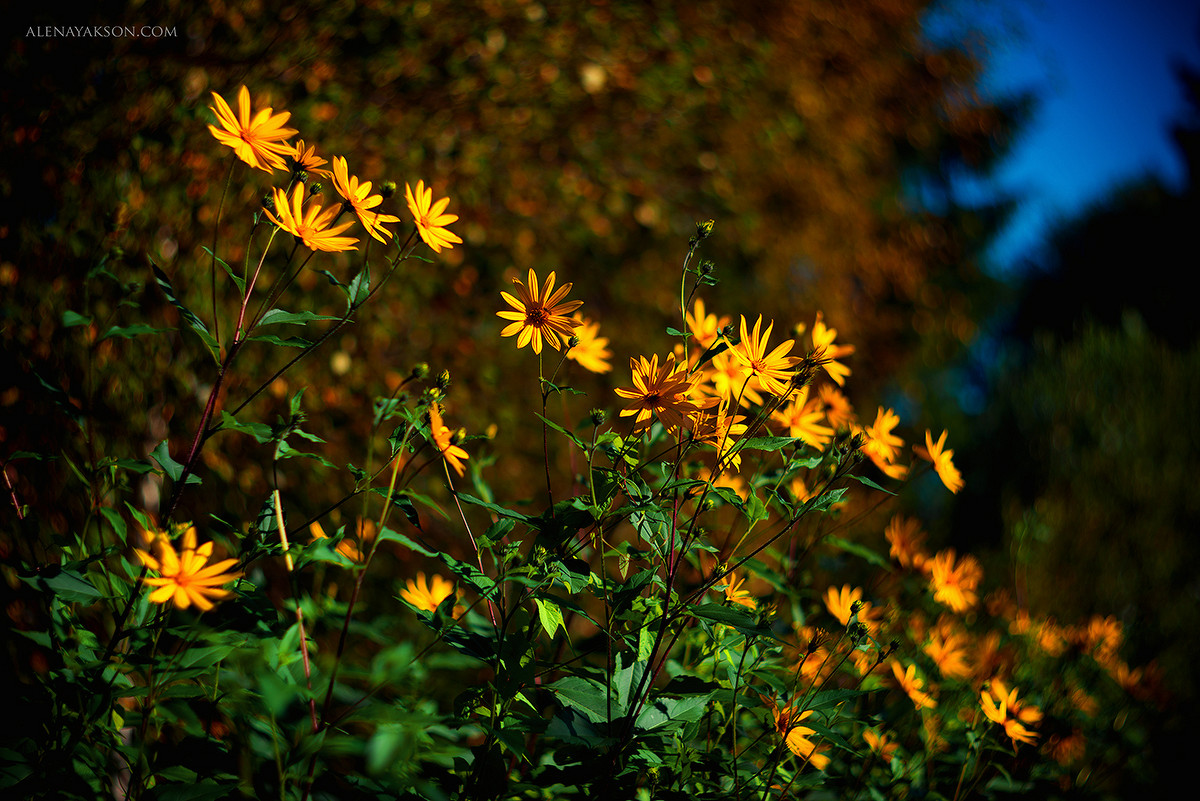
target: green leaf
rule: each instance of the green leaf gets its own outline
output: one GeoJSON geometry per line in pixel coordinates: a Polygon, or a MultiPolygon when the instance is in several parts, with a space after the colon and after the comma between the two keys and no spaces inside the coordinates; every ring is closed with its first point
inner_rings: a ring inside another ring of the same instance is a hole
{"type": "Polygon", "coordinates": [[[220,422],[218,426],[218,430],[231,430],[250,435],[260,443],[270,442],[273,438],[273,433],[271,427],[262,423],[242,423],[226,411],[222,411],[220,422]]]}
{"type": "Polygon", "coordinates": [[[62,313],[61,321],[64,328],[86,325],[88,325],[92,322],[91,318],[85,316],[74,311],[67,310],[62,313]]]}
{"type": "Polygon", "coordinates": [[[288,312],[278,308],[273,308],[265,313],[256,327],[275,324],[283,324],[304,325],[312,321],[337,320],[342,318],[335,316],[320,315],[310,311],[294,312],[288,312]]]}
{"type": "Polygon", "coordinates": [[[213,252],[206,245],[201,248],[211,258],[215,258],[216,262],[221,266],[234,282],[241,294],[245,294],[245,283],[243,279],[235,273],[227,263],[223,259],[214,256],[213,252]]]}
{"type": "MultiPolygon", "coordinates": [[[[174,481],[178,481],[183,474],[184,466],[170,457],[168,450],[168,440],[163,440],[150,455],[160,466],[165,473],[174,481]]],[[[199,476],[190,473],[187,480],[187,484],[197,484],[201,483],[199,476]]]]}
{"type": "Polygon", "coordinates": [[[102,335],[96,341],[102,341],[106,339],[115,337],[129,339],[140,335],[161,333],[170,329],[160,329],[144,324],[136,324],[126,327],[112,326],[102,335]]]}
{"type": "Polygon", "coordinates": [[[549,599],[538,598],[534,600],[538,610],[541,625],[552,641],[556,632],[560,627],[567,634],[561,609],[555,602],[549,599]]]}
{"type": "Polygon", "coordinates": [[[870,488],[895,496],[896,493],[881,486],[867,477],[855,474],[851,474],[846,477],[853,480],[854,480],[870,488]]]}
{"type": "Polygon", "coordinates": [[[463,492],[457,492],[458,498],[465,502],[480,506],[502,517],[505,517],[524,522],[531,520],[528,516],[520,513],[480,499],[463,492]]]}
{"type": "Polygon", "coordinates": [[[535,415],[551,428],[565,435],[582,450],[586,451],[587,447],[583,441],[577,436],[558,424],[539,414],[535,413],[535,415]]]}
{"type": "Polygon", "coordinates": [[[742,607],[732,606],[725,606],[714,603],[707,603],[689,607],[687,612],[695,617],[729,626],[744,634],[751,636],[777,639],[770,629],[760,625],[756,618],[742,607]]]}
{"type": "Polygon", "coordinates": [[[479,539],[479,543],[481,547],[492,547],[498,543],[515,527],[514,519],[502,517],[490,525],[487,530],[483,533],[479,539]]]}
{"type": "Polygon", "coordinates": [[[73,570],[64,570],[57,566],[52,566],[32,576],[21,577],[22,581],[40,590],[49,591],[65,602],[91,604],[105,596],[78,572],[73,570]]]}
{"type": "Polygon", "coordinates": [[[248,337],[244,341],[251,342],[267,342],[278,346],[304,348],[310,347],[313,343],[301,337],[289,337],[285,339],[273,334],[260,334],[248,337]]]}
{"type": "Polygon", "coordinates": [[[577,676],[568,676],[553,683],[547,688],[555,693],[560,702],[581,712],[593,723],[606,722],[608,718],[609,696],[606,687],[597,681],[577,676]]]}
{"type": "Polygon", "coordinates": [[[220,346],[201,320],[182,303],[177,296],[168,277],[157,265],[149,261],[160,289],[192,329],[201,339],[208,349],[216,364],[220,364],[220,346]]]}
{"type": "Polygon", "coordinates": [[[689,696],[682,698],[661,697],[655,700],[652,705],[646,707],[638,716],[636,724],[638,728],[645,730],[659,727],[673,721],[682,722],[692,722],[700,719],[706,710],[709,702],[709,698],[702,696],[689,696]]]}
{"type": "Polygon", "coordinates": [[[768,451],[778,451],[798,443],[803,444],[803,440],[793,437],[773,436],[771,437],[753,437],[739,443],[743,449],[749,450],[768,451]]]}
{"type": "Polygon", "coordinates": [[[348,291],[348,311],[352,311],[363,303],[369,295],[370,285],[370,276],[369,267],[364,267],[362,271],[357,274],[351,282],[348,291]]]}

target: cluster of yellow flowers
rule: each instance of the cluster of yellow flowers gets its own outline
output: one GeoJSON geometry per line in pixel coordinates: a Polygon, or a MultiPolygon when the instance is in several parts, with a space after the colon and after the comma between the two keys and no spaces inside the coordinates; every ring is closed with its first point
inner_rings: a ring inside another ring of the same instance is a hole
{"type": "MultiPolygon", "coordinates": [[[[383,194],[371,194],[372,183],[351,175],[344,157],[334,156],[332,171],[323,168],[328,162],[316,155],[316,148],[298,139],[293,145],[286,142],[299,131],[284,126],[290,118],[290,112],[274,113],[270,106],[252,114],[249,90],[244,85],[238,92],[236,114],[222,97],[214,92],[212,109],[219,125],[209,125],[210,132],[221,143],[231,148],[238,158],[253,168],[272,173],[278,170],[291,171],[293,181],[290,190],[275,188],[272,193],[274,209],[266,212],[270,221],[314,251],[339,252],[354,249],[359,241],[345,234],[355,221],[337,222],[345,212],[351,212],[369,235],[382,243],[393,236],[386,225],[398,222],[400,218],[377,210],[384,200],[383,194]],[[341,203],[322,208],[295,178],[302,172],[332,179],[335,189],[342,199],[341,203]]],[[[406,201],[421,239],[436,252],[463,241],[445,227],[458,219],[457,215],[444,213],[450,199],[432,200],[432,190],[419,180],[415,190],[406,182],[406,201]]]]}

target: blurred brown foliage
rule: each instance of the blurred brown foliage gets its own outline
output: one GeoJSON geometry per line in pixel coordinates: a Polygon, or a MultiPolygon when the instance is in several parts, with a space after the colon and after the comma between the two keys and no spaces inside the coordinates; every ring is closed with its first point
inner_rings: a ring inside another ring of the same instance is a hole
{"type": "MultiPolygon", "coordinates": [[[[97,320],[170,322],[175,317],[148,275],[147,256],[164,268],[201,318],[212,318],[206,255],[230,157],[207,133],[211,90],[229,99],[245,83],[259,102],[292,112],[291,124],[326,157],[346,154],[352,172],[367,180],[432,183],[437,198],[448,194],[465,244],[399,276],[376,305],[252,411],[269,422],[282,395],[304,385],[327,387],[304,397],[316,433],[351,447],[333,461],[361,461],[372,401],[419,361],[452,369],[451,413],[474,432],[494,421],[505,440],[541,457],[527,408],[537,398],[533,357],[498,337],[499,292],[520,269],[557,270],[614,343],[614,384],[628,383],[627,357],[669,348],[663,327],[676,324],[679,263],[696,219],[718,220],[709,252],[722,284],[705,300],[720,314],[765,314],[782,331],[822,310],[842,341],[857,344],[854,386],[865,402],[919,347],[944,356],[971,336],[982,284],[973,259],[995,226],[997,208],[967,208],[954,201],[953,179],[985,170],[1003,150],[1018,108],[979,97],[979,42],[929,42],[922,29],[930,4],[924,0],[809,0],[805,2],[462,2],[212,3],[205,9],[169,0],[137,5],[101,3],[76,24],[162,25],[178,35],[159,39],[30,36],[26,28],[62,23],[35,9],[14,21],[0,89],[0,197],[8,209],[0,234],[5,293],[2,358],[16,394],[4,400],[4,450],[62,451],[62,423],[37,375],[59,388],[92,420],[91,453],[141,456],[167,435],[174,453],[189,441],[213,372],[194,341],[140,338],[87,345],[81,328],[63,329],[62,311],[73,308],[97,320]],[[142,310],[123,309],[121,288],[83,278],[113,248],[111,270],[135,289],[142,310]],[[144,367],[135,374],[103,366],[118,350],[144,367]]],[[[266,489],[267,458],[230,438],[210,444],[207,468],[237,491],[213,509],[184,508],[185,515],[218,510],[233,521],[253,514],[266,489]]],[[[223,225],[220,255],[239,263],[249,214],[269,183],[238,164],[223,225]]],[[[580,420],[589,406],[614,406],[607,384],[574,372],[567,377],[590,394],[571,401],[568,420],[580,420]]],[[[310,297],[285,306],[335,311],[341,298],[313,271],[301,281],[310,297]]],[[[40,467],[23,463],[22,500],[54,503],[56,482],[36,480],[40,467]]],[[[247,351],[240,370],[260,377],[283,357],[247,351]]],[[[340,257],[317,265],[348,279],[352,262],[340,257]]],[[[227,388],[234,401],[256,384],[248,376],[227,388]]],[[[521,479],[506,449],[504,483],[521,479]]],[[[225,293],[222,323],[228,326],[233,293],[225,293]]],[[[388,210],[407,218],[396,198],[388,210]]]]}

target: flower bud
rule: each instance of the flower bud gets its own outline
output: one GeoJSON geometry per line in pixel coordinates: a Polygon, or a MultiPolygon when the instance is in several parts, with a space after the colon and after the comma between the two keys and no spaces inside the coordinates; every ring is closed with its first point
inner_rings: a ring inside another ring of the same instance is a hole
{"type": "Polygon", "coordinates": [[[568,340],[567,344],[569,349],[574,348],[578,346],[580,342],[580,336],[573,334],[568,340]]]}
{"type": "Polygon", "coordinates": [[[448,369],[444,369],[437,377],[436,382],[436,387],[444,392],[449,386],[451,382],[450,374],[448,369]]]}
{"type": "Polygon", "coordinates": [[[715,220],[710,219],[705,221],[697,223],[696,234],[697,238],[701,240],[705,239],[710,235],[715,224],[715,220]]]}
{"type": "Polygon", "coordinates": [[[301,170],[296,175],[296,180],[300,183],[307,183],[309,176],[307,171],[301,170]]]}
{"type": "Polygon", "coordinates": [[[593,425],[597,427],[601,425],[606,421],[607,415],[606,409],[594,408],[590,412],[590,418],[593,425]]]}
{"type": "Polygon", "coordinates": [[[270,211],[274,211],[276,207],[275,204],[275,199],[273,193],[269,193],[263,197],[261,205],[263,209],[270,211]]]}
{"type": "Polygon", "coordinates": [[[419,380],[424,379],[429,373],[430,369],[428,363],[421,362],[414,366],[411,371],[412,378],[419,380]]]}
{"type": "Polygon", "coordinates": [[[703,260],[699,266],[699,272],[703,275],[711,275],[715,270],[715,264],[710,260],[703,260]]]}
{"type": "Polygon", "coordinates": [[[384,199],[389,198],[395,194],[397,187],[396,183],[393,181],[384,181],[379,188],[380,194],[384,199]]]}
{"type": "Polygon", "coordinates": [[[323,186],[321,182],[316,182],[309,187],[309,191],[310,195],[314,195],[320,194],[323,190],[323,186]]]}

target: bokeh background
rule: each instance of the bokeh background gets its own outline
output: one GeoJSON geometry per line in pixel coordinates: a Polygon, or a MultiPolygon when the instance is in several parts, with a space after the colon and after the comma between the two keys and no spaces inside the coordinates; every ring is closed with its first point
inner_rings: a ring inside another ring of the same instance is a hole
{"type": "MultiPolygon", "coordinates": [[[[363,317],[251,406],[250,418],[271,421],[302,386],[309,430],[327,439],[331,462],[362,464],[374,398],[387,395],[418,361],[451,371],[453,418],[471,432],[495,431],[497,447],[478,439],[473,453],[497,495],[529,497],[539,475],[540,432],[525,410],[536,397],[536,363],[499,336],[498,292],[529,267],[571,282],[615,354],[612,377],[570,376],[587,397],[568,399],[563,415],[581,421],[591,406],[617,408],[607,387],[627,383],[627,357],[669,348],[662,331],[676,321],[679,265],[697,219],[718,221],[706,251],[720,280],[710,310],[775,319],[777,330],[811,322],[817,310],[856,349],[850,395],[863,417],[878,404],[896,407],[914,439],[927,426],[947,427],[967,488],[956,497],[918,485],[911,504],[940,543],[973,550],[1033,611],[1067,620],[1112,613],[1123,622],[1131,664],[1156,660],[1162,672],[1163,719],[1151,747],[1157,771],[1130,784],[1159,783],[1180,764],[1197,704],[1194,660],[1200,652],[1200,491],[1200,353],[1189,273],[1195,269],[1200,147],[1200,17],[1192,3],[989,3],[966,0],[789,0],[785,2],[476,2],[170,2],[98,3],[68,21],[58,9],[7,11],[0,98],[0,459],[28,451],[60,457],[7,463],[16,494],[62,530],[81,515],[70,464],[98,453],[144,457],[161,439],[186,449],[214,372],[195,341],[154,337],[89,342],[84,328],[63,326],[63,311],[77,310],[110,324],[178,322],[150,276],[149,260],[164,268],[193,309],[210,309],[206,255],[229,162],[207,131],[213,90],[230,100],[245,83],[257,101],[292,112],[291,124],[326,157],[341,153],[364,180],[424,181],[450,200],[464,244],[405,270],[363,317]],[[38,29],[66,25],[162,25],[176,34],[155,38],[43,36],[38,29]],[[103,257],[116,280],[88,275],[103,257]]],[[[185,496],[183,517],[251,522],[269,489],[270,454],[232,436],[206,450],[205,493],[185,496]]],[[[353,483],[297,462],[280,480],[292,506],[316,513],[353,483]]],[[[342,298],[317,272],[305,271],[290,307],[336,312],[342,298]]],[[[244,396],[284,355],[249,350],[227,393],[244,396]]],[[[227,206],[252,209],[269,184],[239,164],[227,206]]],[[[221,240],[230,263],[242,260],[246,216],[225,215],[221,240]]],[[[25,532],[4,506],[5,548],[25,532]]],[[[352,261],[337,256],[319,265],[347,279],[352,261]]],[[[129,488],[147,509],[157,502],[153,484],[129,488]]]]}

